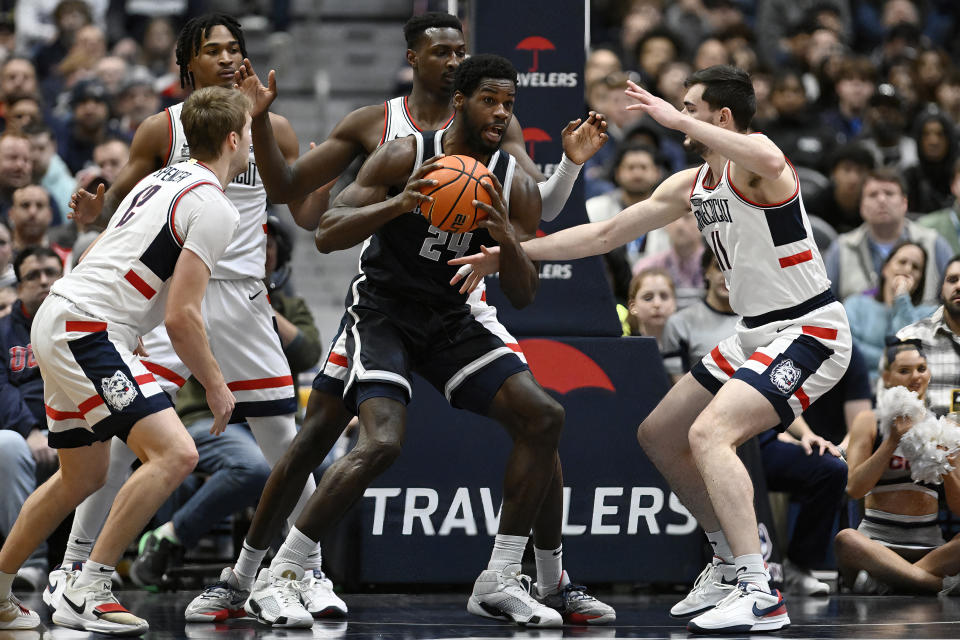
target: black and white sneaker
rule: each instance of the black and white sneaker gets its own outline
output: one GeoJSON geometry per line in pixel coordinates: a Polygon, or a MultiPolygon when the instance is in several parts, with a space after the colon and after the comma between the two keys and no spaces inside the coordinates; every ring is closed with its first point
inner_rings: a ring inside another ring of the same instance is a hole
{"type": "Polygon", "coordinates": [[[89,585],[79,588],[74,587],[78,575],[69,574],[61,596],[55,608],[52,619],[55,624],[74,629],[111,635],[124,636],[139,636],[150,629],[147,621],[134,615],[120,604],[112,592],[110,575],[99,577],[89,585]]]}

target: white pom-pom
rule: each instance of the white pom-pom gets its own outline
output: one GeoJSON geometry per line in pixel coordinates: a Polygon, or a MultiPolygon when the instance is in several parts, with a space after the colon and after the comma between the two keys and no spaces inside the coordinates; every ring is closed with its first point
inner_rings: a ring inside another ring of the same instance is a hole
{"type": "Polygon", "coordinates": [[[926,412],[923,402],[919,398],[916,392],[911,391],[902,386],[883,389],[877,396],[877,403],[875,411],[878,421],[878,429],[884,440],[888,437],[892,423],[898,417],[908,417],[915,423],[923,419],[926,412]]]}
{"type": "Polygon", "coordinates": [[[911,477],[915,483],[941,484],[943,475],[953,471],[954,467],[947,458],[960,451],[960,427],[951,421],[944,418],[936,419],[931,415],[917,423],[900,439],[899,448],[903,456],[910,463],[911,477]]]}

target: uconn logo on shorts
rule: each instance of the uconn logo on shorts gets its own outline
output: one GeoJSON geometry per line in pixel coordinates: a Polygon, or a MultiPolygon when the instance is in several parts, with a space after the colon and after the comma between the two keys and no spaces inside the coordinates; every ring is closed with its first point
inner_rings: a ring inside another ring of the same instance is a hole
{"type": "Polygon", "coordinates": [[[792,394],[801,376],[801,372],[791,359],[784,359],[779,364],[774,367],[769,376],[772,383],[779,391],[785,395],[792,394]]]}
{"type": "Polygon", "coordinates": [[[103,378],[101,382],[103,399],[116,411],[121,411],[132,403],[138,393],[137,389],[129,378],[121,371],[117,370],[110,378],[103,378]]]}

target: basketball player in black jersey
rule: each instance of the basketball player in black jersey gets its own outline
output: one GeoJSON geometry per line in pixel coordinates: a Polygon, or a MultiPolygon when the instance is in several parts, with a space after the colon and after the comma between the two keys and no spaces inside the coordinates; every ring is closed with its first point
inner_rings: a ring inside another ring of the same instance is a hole
{"type": "MultiPolygon", "coordinates": [[[[511,183],[490,190],[500,224],[486,224],[461,240],[473,247],[490,240],[517,260],[506,259],[501,270],[501,286],[512,304],[521,308],[532,301],[538,284],[537,269],[518,250],[519,241],[533,236],[540,219],[540,195],[535,183],[525,172],[498,172],[515,161],[499,148],[510,121],[516,92],[516,71],[507,59],[479,54],[462,63],[457,70],[453,103],[457,116],[448,130],[423,133],[420,148],[415,135],[386,143],[365,162],[355,183],[347,187],[320,221],[316,245],[326,251],[346,248],[370,238],[361,258],[362,273],[352,283],[346,323],[348,354],[360,354],[349,362],[346,402],[361,418],[358,446],[330,468],[270,567],[254,587],[246,609],[268,623],[272,620],[260,603],[275,597],[301,572],[304,545],[325,535],[371,483],[400,454],[412,373],[410,365],[450,397],[452,404],[496,419],[506,428],[515,445],[507,464],[500,526],[490,564],[477,581],[467,609],[479,615],[503,618],[531,626],[560,626],[562,615],[531,597],[519,579],[520,563],[527,539],[552,480],[560,474],[557,446],[563,422],[563,408],[541,389],[523,362],[472,316],[463,295],[451,299],[447,283],[454,272],[446,263],[447,247],[436,253],[422,250],[432,236],[429,224],[415,209],[428,198],[420,193],[435,152],[469,155],[493,167],[493,174],[514,175],[511,183]],[[487,361],[459,385],[452,381],[469,363],[487,361]]],[[[614,616],[608,606],[600,615],[614,616]]]]}

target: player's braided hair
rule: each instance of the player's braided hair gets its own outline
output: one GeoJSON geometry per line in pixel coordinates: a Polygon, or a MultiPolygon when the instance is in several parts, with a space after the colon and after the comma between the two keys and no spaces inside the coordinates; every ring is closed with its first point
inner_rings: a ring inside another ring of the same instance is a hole
{"type": "Polygon", "coordinates": [[[180,70],[180,83],[182,88],[193,88],[194,84],[192,76],[188,69],[188,65],[192,57],[199,51],[203,38],[207,36],[212,28],[219,25],[225,26],[237,41],[243,57],[247,58],[244,36],[239,22],[234,18],[228,15],[220,13],[210,13],[189,20],[184,26],[181,31],[176,44],[176,61],[180,70]]]}
{"type": "Polygon", "coordinates": [[[429,12],[411,17],[405,24],[403,28],[404,34],[408,49],[413,49],[417,46],[417,41],[423,36],[426,30],[432,28],[453,28],[462,33],[462,22],[454,15],[442,12],[429,12]]]}
{"type": "Polygon", "coordinates": [[[466,96],[471,96],[478,87],[482,79],[506,79],[516,84],[518,80],[517,70],[509,60],[501,56],[492,54],[478,54],[464,60],[458,67],[455,74],[454,91],[458,91],[466,96]]]}

